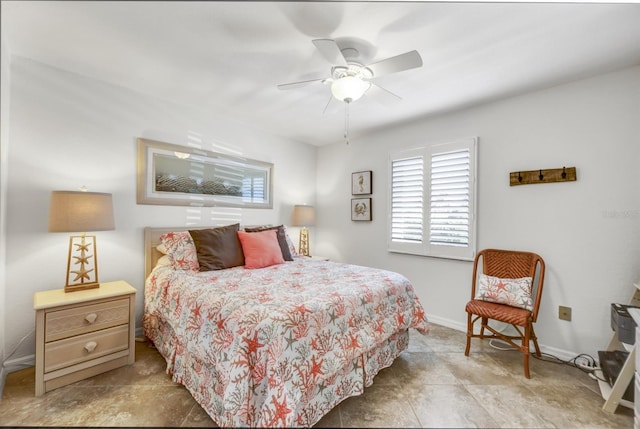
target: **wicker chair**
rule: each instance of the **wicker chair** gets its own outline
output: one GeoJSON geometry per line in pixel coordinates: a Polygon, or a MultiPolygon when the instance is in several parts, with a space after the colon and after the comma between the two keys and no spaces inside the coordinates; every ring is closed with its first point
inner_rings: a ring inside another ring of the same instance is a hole
{"type": "Polygon", "coordinates": [[[478,253],[474,262],[471,299],[466,305],[466,310],[468,317],[467,339],[465,355],[469,357],[471,338],[496,338],[506,342],[520,351],[524,354],[524,371],[526,378],[530,378],[529,366],[530,340],[534,343],[536,355],[541,356],[533,325],[536,322],[543,288],[545,269],[545,262],[537,253],[492,249],[485,249],[478,253]],[[525,277],[533,278],[532,289],[532,310],[504,304],[477,299],[476,290],[479,274],[480,260],[482,264],[482,273],[488,276],[497,277],[501,279],[519,279],[525,277]],[[488,325],[490,319],[505,323],[511,324],[519,335],[508,335],[500,332],[488,325]],[[474,324],[481,319],[480,334],[474,334],[474,324]],[[492,333],[485,335],[485,328],[492,333]]]}

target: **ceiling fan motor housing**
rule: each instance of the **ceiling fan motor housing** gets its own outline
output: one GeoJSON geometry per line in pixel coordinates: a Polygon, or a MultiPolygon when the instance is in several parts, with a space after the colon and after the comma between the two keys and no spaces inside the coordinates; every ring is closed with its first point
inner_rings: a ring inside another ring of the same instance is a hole
{"type": "Polygon", "coordinates": [[[334,66],[331,70],[332,78],[336,80],[346,76],[352,76],[361,79],[370,79],[373,77],[373,73],[370,69],[366,67],[361,64],[354,62],[349,62],[347,66],[334,66]]]}

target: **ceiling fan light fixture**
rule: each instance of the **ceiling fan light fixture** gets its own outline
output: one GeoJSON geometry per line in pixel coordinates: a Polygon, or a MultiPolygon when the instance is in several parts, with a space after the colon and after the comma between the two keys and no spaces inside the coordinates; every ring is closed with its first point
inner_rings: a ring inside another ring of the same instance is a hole
{"type": "Polygon", "coordinates": [[[339,100],[345,102],[350,102],[358,100],[370,88],[370,83],[353,76],[345,76],[333,81],[331,88],[332,95],[339,100]]]}

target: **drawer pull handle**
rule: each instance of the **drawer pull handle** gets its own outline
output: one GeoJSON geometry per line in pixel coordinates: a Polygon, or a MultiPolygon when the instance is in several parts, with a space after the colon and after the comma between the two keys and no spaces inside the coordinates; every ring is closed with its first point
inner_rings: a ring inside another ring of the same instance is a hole
{"type": "Polygon", "coordinates": [[[97,342],[93,341],[89,342],[84,346],[84,348],[88,353],[91,353],[97,346],[97,342]]]}
{"type": "Polygon", "coordinates": [[[97,314],[93,313],[89,313],[85,318],[85,319],[89,324],[93,324],[97,318],[97,314]]]}

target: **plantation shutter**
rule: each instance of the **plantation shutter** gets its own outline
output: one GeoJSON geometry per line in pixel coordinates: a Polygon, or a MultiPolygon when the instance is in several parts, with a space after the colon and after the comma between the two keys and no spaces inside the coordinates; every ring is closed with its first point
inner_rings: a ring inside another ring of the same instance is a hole
{"type": "Polygon", "coordinates": [[[423,226],[424,216],[423,212],[424,202],[424,156],[416,156],[408,158],[393,160],[391,167],[391,240],[418,243],[423,243],[423,226]]]}
{"type": "Polygon", "coordinates": [[[432,154],[431,159],[430,191],[429,244],[436,245],[468,246],[470,242],[470,156],[469,149],[457,151],[432,154]]]}
{"type": "Polygon", "coordinates": [[[477,138],[467,138],[446,143],[410,149],[392,153],[390,157],[389,225],[388,250],[392,252],[465,260],[473,260],[475,256],[476,238],[476,164],[477,138]]]}

